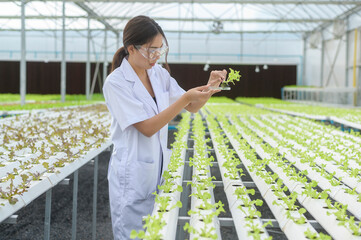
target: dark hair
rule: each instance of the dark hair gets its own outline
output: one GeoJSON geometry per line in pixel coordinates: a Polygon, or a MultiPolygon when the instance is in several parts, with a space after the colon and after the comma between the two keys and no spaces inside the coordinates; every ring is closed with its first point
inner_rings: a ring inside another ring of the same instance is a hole
{"type": "MultiPolygon", "coordinates": [[[[128,54],[127,47],[131,45],[142,45],[151,42],[158,34],[162,35],[167,45],[168,43],[164,33],[161,27],[152,19],[146,16],[141,15],[131,19],[126,25],[123,31],[123,47],[119,48],[114,55],[112,63],[112,67],[111,71],[113,71],[120,66],[123,60],[128,54]]],[[[165,56],[165,68],[170,72],[169,66],[167,60],[168,51],[165,56]]]]}

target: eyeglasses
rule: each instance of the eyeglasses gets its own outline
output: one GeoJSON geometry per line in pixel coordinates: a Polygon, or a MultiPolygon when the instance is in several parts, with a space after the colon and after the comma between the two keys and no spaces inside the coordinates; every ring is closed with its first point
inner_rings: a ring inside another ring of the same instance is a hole
{"type": "Polygon", "coordinates": [[[151,48],[142,48],[142,46],[140,45],[135,45],[135,48],[141,53],[143,57],[150,60],[154,60],[159,57],[163,56],[168,50],[168,47],[164,42],[163,45],[161,48],[149,49],[151,48]]]}

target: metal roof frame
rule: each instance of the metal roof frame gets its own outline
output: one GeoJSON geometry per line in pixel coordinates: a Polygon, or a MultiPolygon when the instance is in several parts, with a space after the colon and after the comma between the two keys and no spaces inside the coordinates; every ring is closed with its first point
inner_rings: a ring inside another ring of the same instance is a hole
{"type": "MultiPolygon", "coordinates": [[[[225,4],[230,3],[235,4],[233,3],[242,4],[283,4],[281,5],[288,4],[304,4],[327,5],[361,5],[361,2],[358,0],[238,0],[234,1],[230,0],[181,0],[177,1],[167,0],[138,0],[134,1],[124,0],[67,0],[64,2],[87,2],[85,3],[94,2],[108,2],[127,3],[131,2],[146,3],[198,3],[202,4],[207,3],[218,3],[225,4]]],[[[11,0],[0,0],[0,2],[15,2],[17,1],[11,0]]],[[[60,0],[46,0],[46,2],[56,1],[60,0]]],[[[27,2],[34,1],[32,0],[28,0],[27,2]]]]}
{"type": "MultiPolygon", "coordinates": [[[[78,15],[70,14],[65,18],[76,20],[89,18],[98,22],[104,25],[104,29],[113,32],[117,37],[123,29],[126,22],[133,17],[135,8],[139,14],[149,15],[157,21],[174,23],[178,22],[178,28],[163,29],[167,32],[192,33],[212,33],[212,28],[205,29],[205,25],[210,25],[216,21],[221,21],[223,25],[228,24],[240,23],[238,29],[234,25],[230,28],[226,28],[221,32],[222,34],[233,33],[298,33],[303,35],[303,37],[308,36],[314,32],[319,31],[329,26],[337,19],[343,19],[356,12],[361,10],[361,0],[251,0],[239,0],[235,1],[225,0],[184,0],[175,2],[168,0],[138,0],[134,1],[124,0],[64,0],[67,4],[72,3],[87,13],[78,15]],[[245,17],[237,12],[231,16],[223,13],[224,17],[217,17],[218,13],[213,12],[207,9],[208,4],[222,4],[230,8],[243,9],[244,6],[252,7],[254,11],[261,12],[265,16],[251,18],[245,17]],[[179,16],[162,16],[162,11],[167,8],[174,8],[179,6],[179,16]],[[255,24],[258,23],[265,25],[260,29],[247,29],[247,24],[255,24]],[[198,16],[194,9],[196,4],[204,12],[208,14],[207,16],[198,16]],[[186,23],[191,23],[192,27],[185,28],[186,23]],[[126,4],[123,9],[119,9],[120,4],[126,4]],[[161,9],[159,15],[154,9],[161,9]],[[181,16],[181,7],[183,7],[182,12],[181,16]],[[119,10],[122,10],[118,16],[119,10]]],[[[55,21],[60,20],[63,16],[44,13],[37,15],[32,14],[26,16],[26,19],[47,19],[55,21]]],[[[57,29],[49,27],[48,29],[34,27],[32,28],[27,28],[26,31],[57,31],[57,29]]],[[[0,15],[0,19],[21,19],[20,15],[0,15]]],[[[74,27],[66,29],[70,31],[85,31],[84,27],[78,25],[78,28],[74,27]]],[[[20,31],[20,29],[3,26],[2,31],[20,31]]],[[[90,31],[95,31],[100,30],[99,26],[94,26],[90,31]]],[[[0,0],[0,2],[8,2],[19,3],[19,1],[0,0]]],[[[45,2],[62,2],[58,0],[47,0],[45,2]]],[[[27,0],[26,3],[33,2],[41,2],[43,1],[27,0]]]]}
{"type": "Polygon", "coordinates": [[[105,27],[113,32],[117,35],[119,34],[114,27],[110,25],[107,21],[96,13],[89,7],[84,3],[80,2],[76,2],[75,4],[88,13],[89,17],[90,17],[97,20],[103,24],[104,24],[105,27]]]}
{"type": "MultiPolygon", "coordinates": [[[[178,21],[187,22],[191,21],[208,22],[212,22],[216,19],[212,18],[180,18],[174,17],[176,18],[164,17],[152,17],[156,21],[178,21]]],[[[322,22],[332,22],[334,19],[318,18],[307,19],[305,18],[289,18],[285,19],[282,19],[282,22],[302,23],[307,22],[305,23],[322,22]]],[[[272,22],[280,22],[280,20],[278,19],[267,18],[263,19],[256,18],[254,19],[239,19],[223,18],[218,20],[220,20],[223,22],[259,22],[263,23],[272,22]]],[[[132,17],[118,16],[101,16],[97,15],[95,16],[91,16],[91,18],[95,19],[108,20],[112,19],[123,20],[129,21],[132,17]]],[[[27,15],[25,19],[61,19],[63,16],[45,15],[27,15]]],[[[20,19],[22,16],[1,15],[0,19],[20,19]]],[[[82,16],[71,15],[73,16],[66,16],[67,19],[76,18],[74,19],[81,18],[89,18],[86,15],[82,16]]]]}

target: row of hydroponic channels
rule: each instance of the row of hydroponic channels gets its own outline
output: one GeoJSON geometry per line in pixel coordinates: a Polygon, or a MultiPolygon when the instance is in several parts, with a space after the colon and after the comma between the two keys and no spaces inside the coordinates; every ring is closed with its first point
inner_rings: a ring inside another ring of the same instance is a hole
{"type": "Polygon", "coordinates": [[[220,224],[217,216],[223,211],[223,203],[214,201],[213,194],[214,185],[210,174],[213,158],[209,153],[214,150],[221,173],[224,189],[237,234],[239,239],[270,239],[266,226],[272,222],[263,223],[259,206],[265,201],[270,208],[280,228],[288,239],[361,239],[361,225],[359,221],[361,217],[361,140],[357,134],[344,133],[331,126],[326,126],[318,122],[282,114],[276,114],[239,104],[209,104],[197,115],[184,114],[175,141],[169,167],[163,176],[165,181],[156,197],[155,207],[152,214],[145,218],[145,231],[133,231],[131,237],[145,239],[175,239],[179,208],[181,207],[180,196],[183,190],[182,181],[188,135],[194,140],[193,157],[189,159],[189,164],[193,167],[191,203],[190,219],[183,228],[190,234],[190,239],[220,239],[220,224]],[[250,175],[262,197],[254,200],[254,189],[246,187],[242,181],[243,169],[250,175]],[[323,233],[316,230],[305,215],[309,214],[323,227],[323,233]],[[213,149],[209,149],[206,141],[212,141],[213,149]]]}
{"type": "Polygon", "coordinates": [[[3,119],[0,122],[0,164],[0,223],[21,208],[25,206],[42,194],[56,185],[66,177],[88,162],[111,145],[109,130],[110,122],[110,116],[104,104],[93,105],[80,107],[73,107],[29,113],[3,119]]]}
{"type": "MultiPolygon", "coordinates": [[[[292,102],[285,101],[277,99],[269,98],[251,98],[237,97],[236,101],[247,104],[250,104],[262,108],[283,113],[314,119],[321,120],[327,120],[336,122],[356,129],[361,130],[361,108],[352,108],[348,107],[346,108],[326,106],[310,105],[292,102]]],[[[222,101],[234,102],[233,100],[229,99],[218,99],[215,101],[224,100],[222,101]]]]}

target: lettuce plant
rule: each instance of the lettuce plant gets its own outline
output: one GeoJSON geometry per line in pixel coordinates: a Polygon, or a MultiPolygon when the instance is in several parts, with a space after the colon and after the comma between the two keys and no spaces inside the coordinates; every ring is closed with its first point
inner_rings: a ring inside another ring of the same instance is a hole
{"type": "Polygon", "coordinates": [[[105,104],[92,105],[94,106],[78,107],[70,109],[55,109],[41,113],[29,113],[6,119],[0,123],[0,128],[4,130],[0,134],[1,162],[18,162],[19,166],[0,180],[3,182],[9,181],[8,188],[1,190],[1,198],[9,200],[12,204],[16,203],[16,196],[24,193],[28,188],[31,181],[38,181],[45,172],[59,172],[61,167],[68,163],[73,162],[81,156],[80,152],[85,153],[90,149],[98,147],[109,138],[109,134],[108,129],[110,125],[109,116],[105,104]],[[40,164],[46,169],[46,171],[33,173],[30,171],[33,166],[40,164]],[[69,150],[77,147],[81,149],[75,155],[69,150]],[[58,161],[47,162],[50,157],[55,157],[58,161]],[[14,181],[14,176],[22,178],[22,181],[14,181]],[[83,118],[87,120],[78,121],[83,118]]]}
{"type": "Polygon", "coordinates": [[[304,232],[305,237],[312,240],[330,240],[333,239],[329,236],[322,233],[313,232],[309,229],[308,228],[306,232],[304,232]]]}
{"type": "MultiPolygon", "coordinates": [[[[174,190],[175,191],[183,192],[183,189],[181,185],[174,186],[174,180],[182,176],[173,174],[184,164],[184,160],[181,157],[181,152],[186,146],[185,141],[186,141],[185,137],[187,134],[189,129],[190,113],[184,113],[180,122],[178,126],[178,131],[175,135],[175,141],[172,145],[172,153],[168,167],[168,171],[164,171],[162,176],[164,180],[164,184],[158,187],[158,189],[163,191],[163,193],[170,193],[174,190]]],[[[177,200],[175,204],[171,204],[171,196],[164,196],[154,193],[156,196],[155,203],[158,207],[158,211],[154,214],[152,216],[148,215],[145,219],[145,223],[143,227],[146,231],[141,230],[137,232],[136,230],[132,230],[130,237],[132,239],[136,238],[150,240],[158,240],[163,238],[161,231],[163,228],[167,226],[167,222],[163,219],[163,215],[168,212],[175,208],[182,208],[182,203],[177,200]]]]}
{"type": "Polygon", "coordinates": [[[240,81],[241,75],[240,76],[239,71],[236,71],[231,68],[229,68],[230,72],[229,71],[227,79],[223,82],[227,84],[229,83],[233,83],[235,86],[235,81],[240,81]]]}
{"type": "Polygon", "coordinates": [[[147,230],[146,234],[145,231],[141,230],[138,232],[136,230],[132,230],[130,236],[131,239],[140,238],[138,239],[153,240],[157,240],[162,239],[162,235],[161,235],[160,231],[166,224],[165,220],[163,218],[163,214],[159,214],[151,216],[149,215],[144,219],[145,223],[143,227],[143,228],[147,230]]]}

